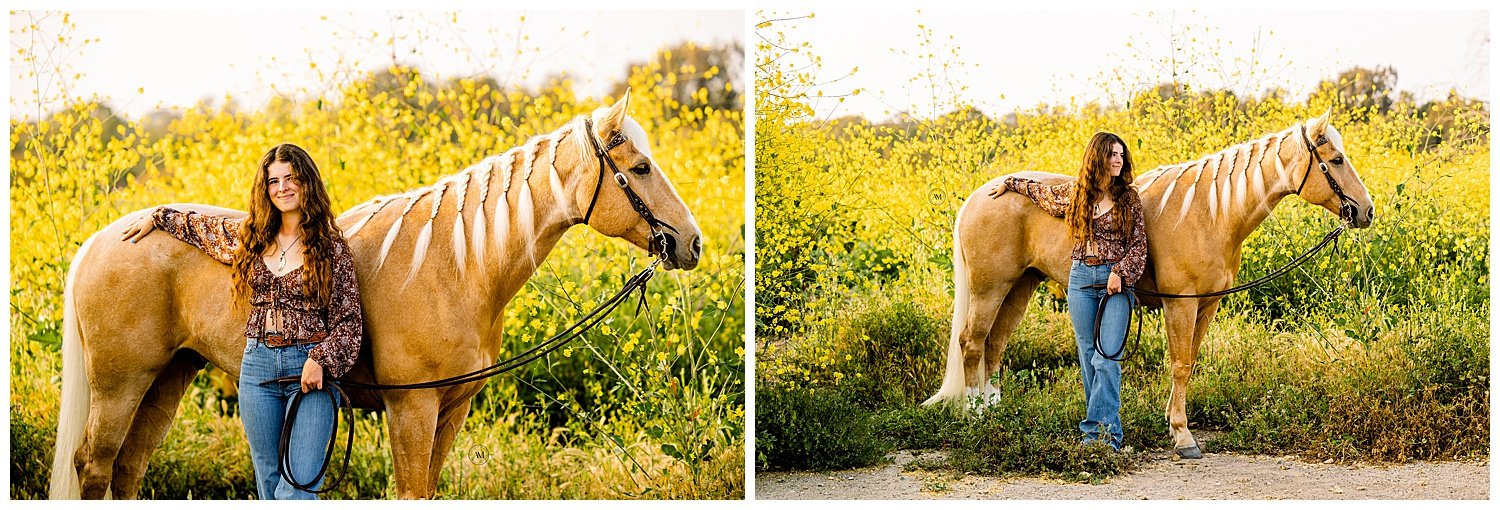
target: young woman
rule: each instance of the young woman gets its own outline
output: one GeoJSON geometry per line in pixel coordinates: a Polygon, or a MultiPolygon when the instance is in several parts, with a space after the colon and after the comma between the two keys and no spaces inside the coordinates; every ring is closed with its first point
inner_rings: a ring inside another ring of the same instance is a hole
{"type": "Polygon", "coordinates": [[[298,489],[283,479],[278,452],[281,431],[290,399],[298,392],[321,391],[328,396],[310,395],[302,401],[288,449],[293,479],[317,489],[323,480],[315,479],[333,430],[333,414],[337,407],[335,393],[324,389],[325,378],[339,378],[352,367],[359,351],[362,332],[362,314],[351,253],[329,210],[330,202],[315,163],[302,148],[284,143],[269,150],[262,159],[250,195],[249,217],[236,220],[161,207],[129,228],[123,237],[134,244],[158,227],[231,267],[235,299],[248,300],[252,310],[245,329],[246,343],[239,380],[239,402],[261,499],[317,499],[315,494],[298,489]],[[300,383],[262,384],[265,380],[300,375],[300,383]]]}
{"type": "Polygon", "coordinates": [[[1013,177],[990,191],[990,196],[995,199],[1010,190],[1026,196],[1048,213],[1065,219],[1071,237],[1075,240],[1067,294],[1069,313],[1075,333],[1085,393],[1086,417],[1079,425],[1086,443],[1104,441],[1117,451],[1122,446],[1123,432],[1119,415],[1121,370],[1119,364],[1099,352],[1118,353],[1124,341],[1130,310],[1135,304],[1130,299],[1116,300],[1124,286],[1133,285],[1144,272],[1148,248],[1139,194],[1130,185],[1133,180],[1133,162],[1124,141],[1112,133],[1100,132],[1093,136],[1085,151],[1077,181],[1055,185],[1049,185],[1013,177]],[[1103,317],[1097,317],[1101,300],[1110,301],[1103,317]],[[1099,330],[1099,348],[1094,345],[1096,323],[1099,330]]]}

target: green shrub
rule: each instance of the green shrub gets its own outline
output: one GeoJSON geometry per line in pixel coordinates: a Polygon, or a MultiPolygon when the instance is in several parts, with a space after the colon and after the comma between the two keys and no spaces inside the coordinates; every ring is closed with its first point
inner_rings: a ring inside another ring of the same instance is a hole
{"type": "Polygon", "coordinates": [[[38,473],[49,473],[55,433],[51,428],[40,426],[25,419],[12,407],[11,414],[11,488],[10,499],[46,499],[48,494],[48,479],[44,476],[34,476],[38,473]]]}
{"type": "Polygon", "coordinates": [[[874,434],[871,413],[854,402],[839,389],[827,387],[797,387],[769,383],[757,388],[756,420],[757,470],[826,470],[867,466],[879,462],[889,450],[888,446],[874,434]]]}
{"type": "Polygon", "coordinates": [[[906,405],[924,400],[933,390],[933,383],[942,379],[944,369],[945,339],[941,323],[910,302],[897,302],[872,309],[856,317],[852,322],[845,349],[855,365],[844,370],[847,374],[862,374],[845,382],[857,401],[871,408],[879,407],[887,404],[906,405]]]}
{"type": "Polygon", "coordinates": [[[1034,405],[1017,406],[1001,404],[990,409],[966,427],[959,436],[960,446],[950,455],[949,466],[958,471],[989,475],[1030,475],[1046,473],[1058,474],[1068,479],[1079,480],[1097,479],[1122,473],[1135,462],[1131,455],[1113,452],[1108,446],[1098,443],[1081,445],[1076,425],[1054,413],[1038,416],[1034,405]]]}
{"type": "Polygon", "coordinates": [[[917,449],[948,448],[958,446],[958,438],[969,419],[953,406],[932,406],[908,405],[885,410],[876,415],[874,425],[878,435],[897,449],[917,449]]]}

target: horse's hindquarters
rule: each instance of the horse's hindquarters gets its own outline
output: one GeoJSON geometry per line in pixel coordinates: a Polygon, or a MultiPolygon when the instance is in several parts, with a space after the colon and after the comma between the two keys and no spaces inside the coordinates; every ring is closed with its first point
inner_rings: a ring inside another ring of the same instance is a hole
{"type": "Polygon", "coordinates": [[[90,238],[74,257],[65,292],[64,374],[63,407],[69,411],[60,413],[52,490],[54,497],[134,497],[151,452],[165,435],[180,396],[206,357],[237,374],[246,308],[231,306],[227,267],[164,233],[156,233],[134,244],[119,240],[126,225],[146,212],[140,211],[112,224],[90,238]],[[76,480],[62,473],[75,471],[80,475],[76,480]]]}
{"type": "Polygon", "coordinates": [[[985,382],[999,367],[1008,338],[1025,312],[1025,305],[1044,274],[1066,283],[1068,253],[1071,247],[1062,220],[1049,216],[1019,193],[1007,193],[997,198],[989,197],[989,191],[1003,180],[999,177],[974,192],[959,211],[954,234],[954,310],[944,379],[939,391],[926,403],[953,402],[967,395],[993,399],[997,392],[985,382]]]}
{"type": "MultiPolygon", "coordinates": [[[[100,237],[82,260],[73,288],[84,346],[94,364],[110,366],[112,371],[153,370],[165,365],[178,349],[191,349],[235,376],[244,345],[243,329],[249,308],[233,300],[230,270],[193,247],[162,233],[154,233],[134,245],[104,234],[100,237]]],[[[93,381],[94,386],[108,385],[108,381],[93,381]]],[[[91,367],[91,374],[101,370],[91,367]]]]}
{"type": "Polygon", "coordinates": [[[1034,269],[1057,281],[1066,283],[1072,244],[1062,220],[1047,214],[1018,193],[1008,193],[998,198],[979,196],[972,199],[959,222],[957,233],[970,274],[972,292],[981,292],[988,288],[1006,288],[1029,269],[1034,269]]]}

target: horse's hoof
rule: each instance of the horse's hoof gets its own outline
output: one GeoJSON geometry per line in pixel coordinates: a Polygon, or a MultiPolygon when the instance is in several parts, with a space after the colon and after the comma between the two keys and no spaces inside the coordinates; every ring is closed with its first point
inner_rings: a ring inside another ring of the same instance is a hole
{"type": "Polygon", "coordinates": [[[998,389],[989,388],[981,393],[980,399],[981,405],[986,407],[993,406],[1000,404],[1002,399],[1002,396],[998,389]]]}
{"type": "Polygon", "coordinates": [[[1199,459],[1203,458],[1202,452],[1198,445],[1194,444],[1193,446],[1181,448],[1177,448],[1176,452],[1179,457],[1183,459],[1199,459]]]}

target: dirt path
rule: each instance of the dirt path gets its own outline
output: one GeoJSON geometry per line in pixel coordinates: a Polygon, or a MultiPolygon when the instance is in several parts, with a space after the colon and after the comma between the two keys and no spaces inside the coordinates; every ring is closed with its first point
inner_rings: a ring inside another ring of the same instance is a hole
{"type": "Polygon", "coordinates": [[[1489,461],[1451,462],[1423,462],[1386,466],[1318,464],[1287,457],[1211,453],[1196,461],[1182,461],[1167,452],[1149,452],[1141,468],[1101,484],[1074,483],[1038,478],[1012,478],[1008,479],[903,469],[915,458],[909,452],[897,452],[892,462],[878,467],[823,473],[756,473],[755,491],[757,499],[1380,499],[1489,499],[1489,461]]]}

